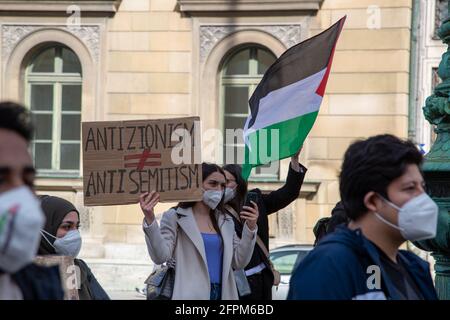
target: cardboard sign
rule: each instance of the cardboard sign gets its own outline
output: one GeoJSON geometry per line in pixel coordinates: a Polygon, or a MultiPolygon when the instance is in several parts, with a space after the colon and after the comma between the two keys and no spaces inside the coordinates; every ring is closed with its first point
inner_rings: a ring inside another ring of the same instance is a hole
{"type": "Polygon", "coordinates": [[[184,118],[149,120],[94,122],[82,122],[83,172],[84,206],[116,205],[138,203],[140,194],[154,190],[160,194],[161,201],[197,201],[202,199],[201,185],[202,181],[200,135],[200,128],[199,117],[188,117],[184,118]]]}
{"type": "Polygon", "coordinates": [[[78,290],[80,286],[81,281],[81,277],[80,270],[74,263],[74,258],[67,256],[50,255],[46,256],[37,256],[34,262],[39,265],[46,266],[59,266],[60,275],[64,293],[64,300],[79,300],[78,290]]]}

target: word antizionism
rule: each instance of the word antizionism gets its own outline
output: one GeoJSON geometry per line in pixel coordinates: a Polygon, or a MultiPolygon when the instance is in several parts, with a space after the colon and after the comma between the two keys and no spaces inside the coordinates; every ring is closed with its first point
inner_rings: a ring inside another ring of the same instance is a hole
{"type": "MultiPolygon", "coordinates": [[[[89,127],[84,147],[85,152],[89,149],[99,151],[115,150],[119,151],[128,150],[151,149],[168,148],[172,148],[180,141],[172,141],[172,136],[177,129],[185,129],[192,137],[194,133],[194,123],[190,125],[182,122],[172,123],[132,125],[116,125],[97,127],[89,127]]],[[[192,138],[192,143],[195,141],[192,138]]]]}

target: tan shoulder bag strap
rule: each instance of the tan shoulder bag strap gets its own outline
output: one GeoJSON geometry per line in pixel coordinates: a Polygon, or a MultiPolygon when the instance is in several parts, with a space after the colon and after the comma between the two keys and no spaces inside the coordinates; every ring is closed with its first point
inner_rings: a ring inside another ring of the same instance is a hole
{"type": "Polygon", "coordinates": [[[269,258],[269,253],[266,247],[261,238],[257,235],[257,237],[256,241],[259,246],[263,252],[266,257],[269,258]]]}
{"type": "MultiPolygon", "coordinates": [[[[267,258],[270,265],[270,270],[273,274],[274,278],[274,283],[272,283],[276,286],[278,286],[280,282],[280,273],[276,270],[275,269],[270,259],[269,251],[268,251],[261,238],[257,235],[256,240],[256,242],[263,252],[264,254],[267,258]]],[[[224,205],[225,209],[231,213],[240,223],[242,221],[241,220],[239,216],[235,210],[230,206],[228,205],[224,205]]]]}
{"type": "Polygon", "coordinates": [[[237,212],[229,205],[225,205],[224,208],[228,211],[240,222],[241,222],[241,220],[237,212]]]}

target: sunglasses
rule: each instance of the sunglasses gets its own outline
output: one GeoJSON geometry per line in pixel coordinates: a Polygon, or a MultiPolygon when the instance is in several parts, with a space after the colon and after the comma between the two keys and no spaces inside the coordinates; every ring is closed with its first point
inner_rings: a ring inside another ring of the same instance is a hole
{"type": "MultiPolygon", "coordinates": [[[[27,166],[22,169],[22,173],[21,174],[24,184],[32,188],[34,187],[34,181],[36,173],[35,167],[31,166],[27,166]]],[[[10,178],[14,170],[12,168],[8,167],[0,167],[0,185],[1,185],[7,182],[10,178]]]]}

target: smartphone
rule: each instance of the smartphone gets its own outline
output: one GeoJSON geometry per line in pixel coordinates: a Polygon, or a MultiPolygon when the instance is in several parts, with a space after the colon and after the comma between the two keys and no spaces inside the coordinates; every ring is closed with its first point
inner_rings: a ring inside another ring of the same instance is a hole
{"type": "Polygon", "coordinates": [[[257,202],[258,194],[256,192],[252,191],[251,191],[247,193],[246,199],[244,205],[245,206],[253,207],[253,204],[250,202],[252,201],[256,203],[257,202]]]}

